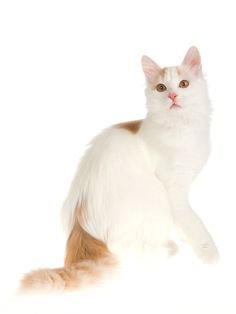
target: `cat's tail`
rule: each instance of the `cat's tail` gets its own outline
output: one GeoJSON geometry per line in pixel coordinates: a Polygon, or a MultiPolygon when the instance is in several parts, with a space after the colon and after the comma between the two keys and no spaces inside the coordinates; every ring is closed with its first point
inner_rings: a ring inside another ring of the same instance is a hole
{"type": "Polygon", "coordinates": [[[58,268],[52,269],[42,269],[33,271],[25,275],[21,283],[21,291],[27,292],[40,291],[38,292],[63,291],[69,291],[80,288],[87,285],[95,283],[102,279],[104,275],[108,273],[108,271],[114,269],[116,263],[114,259],[108,256],[96,261],[89,260],[85,260],[77,263],[69,267],[58,268]]]}
{"type": "Polygon", "coordinates": [[[61,268],[36,270],[29,273],[24,276],[21,282],[21,291],[56,291],[71,290],[95,283],[103,278],[107,274],[116,267],[117,261],[114,255],[110,253],[105,243],[93,237],[83,230],[79,223],[75,222],[74,226],[68,239],[67,244],[65,263],[65,266],[61,268]]]}

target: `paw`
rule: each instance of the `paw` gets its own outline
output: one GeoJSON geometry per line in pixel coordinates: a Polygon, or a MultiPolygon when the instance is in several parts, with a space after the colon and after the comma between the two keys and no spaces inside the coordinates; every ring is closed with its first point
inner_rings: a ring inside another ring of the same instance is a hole
{"type": "Polygon", "coordinates": [[[219,254],[217,249],[215,245],[212,243],[205,242],[198,246],[194,248],[194,250],[197,255],[204,263],[211,264],[216,263],[219,259],[219,254]]]}
{"type": "Polygon", "coordinates": [[[170,240],[166,242],[163,246],[165,249],[167,254],[166,254],[168,257],[176,255],[178,252],[178,247],[176,243],[174,241],[170,240]]]}

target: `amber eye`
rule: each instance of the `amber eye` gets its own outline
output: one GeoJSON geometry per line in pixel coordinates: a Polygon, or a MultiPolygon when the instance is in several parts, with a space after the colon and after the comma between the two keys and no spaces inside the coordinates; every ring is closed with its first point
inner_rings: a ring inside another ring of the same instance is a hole
{"type": "Polygon", "coordinates": [[[163,84],[161,83],[157,85],[156,88],[157,91],[162,92],[167,90],[166,86],[163,84]]]}
{"type": "Polygon", "coordinates": [[[185,88],[189,86],[189,81],[185,80],[181,80],[183,81],[180,81],[179,86],[181,88],[185,88]]]}

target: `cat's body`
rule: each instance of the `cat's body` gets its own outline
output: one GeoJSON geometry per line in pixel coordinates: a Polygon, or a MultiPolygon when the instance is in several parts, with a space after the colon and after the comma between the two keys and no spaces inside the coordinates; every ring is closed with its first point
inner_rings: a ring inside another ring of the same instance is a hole
{"type": "Polygon", "coordinates": [[[113,254],[119,255],[125,252],[144,250],[158,252],[163,246],[172,251],[176,250],[174,243],[170,241],[170,235],[174,226],[180,228],[198,256],[208,263],[216,260],[218,256],[217,250],[209,234],[201,221],[189,206],[188,195],[190,184],[207,160],[209,152],[209,126],[210,104],[207,92],[206,84],[201,72],[200,56],[197,49],[193,47],[188,52],[181,66],[162,69],[147,57],[143,57],[142,62],[147,81],[147,87],[146,91],[148,114],[144,120],[136,121],[115,125],[107,129],[94,139],[81,161],[63,209],[63,215],[70,235],[68,239],[65,263],[65,267],[59,270],[43,270],[27,275],[23,282],[25,287],[40,286],[50,282],[64,288],[78,287],[82,277],[90,278],[100,273],[101,265],[113,266],[113,254]]]}
{"type": "MultiPolygon", "coordinates": [[[[170,211],[165,190],[160,182],[154,174],[154,166],[148,156],[148,150],[140,134],[141,129],[135,134],[128,130],[119,126],[115,126],[106,130],[96,138],[85,155],[77,174],[72,188],[73,192],[76,190],[77,199],[74,200],[75,204],[85,203],[86,218],[82,223],[82,227],[90,234],[106,243],[109,249],[113,252],[120,248],[122,251],[128,249],[150,247],[158,247],[168,236],[169,231],[167,227],[170,223],[169,214],[170,211]],[[96,161],[92,158],[96,155],[96,161]]],[[[70,193],[68,200],[70,202],[70,193]]]]}

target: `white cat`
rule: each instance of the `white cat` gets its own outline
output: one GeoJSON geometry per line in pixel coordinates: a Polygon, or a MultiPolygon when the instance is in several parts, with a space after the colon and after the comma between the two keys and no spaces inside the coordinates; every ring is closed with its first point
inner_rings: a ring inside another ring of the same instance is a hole
{"type": "Polygon", "coordinates": [[[162,246],[175,252],[176,246],[170,239],[170,234],[174,226],[180,228],[195,252],[204,262],[215,262],[218,258],[218,252],[212,239],[201,220],[191,208],[188,199],[188,194],[191,183],[205,163],[209,154],[209,120],[211,109],[206,83],[202,73],[200,55],[196,47],[191,47],[180,66],[161,68],[147,56],[142,57],[142,66],[147,82],[146,95],[148,112],[145,119],[114,125],[95,138],[80,163],[63,210],[69,234],[64,268],[39,270],[26,275],[22,282],[24,288],[56,287],[63,289],[69,289],[80,286],[84,282],[92,281],[103,272],[104,268],[113,267],[116,262],[114,256],[128,251],[139,250],[158,251],[162,246]]]}

